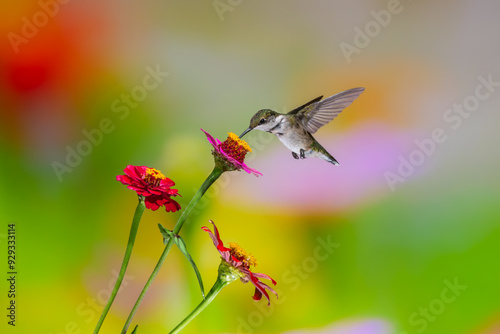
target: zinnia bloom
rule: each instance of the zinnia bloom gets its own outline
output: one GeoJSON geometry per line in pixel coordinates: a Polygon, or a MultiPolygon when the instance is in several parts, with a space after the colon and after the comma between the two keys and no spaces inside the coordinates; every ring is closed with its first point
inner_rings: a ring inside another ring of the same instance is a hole
{"type": "Polygon", "coordinates": [[[136,191],[139,196],[144,196],[146,208],[156,211],[159,207],[164,206],[167,212],[173,212],[178,211],[181,207],[176,201],[171,198],[179,195],[177,189],[171,189],[175,184],[172,180],[166,177],[158,170],[144,166],[135,166],[129,165],[124,169],[125,175],[118,175],[116,179],[129,187],[126,188],[136,191]]]}
{"type": "Polygon", "coordinates": [[[240,170],[242,169],[248,173],[252,173],[257,176],[262,175],[260,172],[247,166],[244,162],[245,155],[252,150],[248,144],[233,133],[228,133],[228,138],[223,142],[213,137],[208,133],[202,129],[201,129],[206,135],[208,140],[214,148],[213,153],[217,165],[226,171],[236,170],[240,170]]]}
{"type": "Polygon", "coordinates": [[[221,239],[220,238],[218,230],[215,224],[210,220],[214,227],[215,234],[208,228],[206,226],[202,227],[203,231],[208,232],[221,256],[223,262],[238,275],[243,283],[251,282],[255,287],[255,292],[253,299],[257,301],[261,300],[263,294],[268,299],[268,305],[270,305],[270,299],[266,289],[273,293],[277,296],[277,293],[269,286],[259,280],[259,278],[269,279],[275,286],[277,282],[267,275],[258,273],[254,273],[250,271],[250,266],[256,266],[256,260],[252,255],[247,253],[239,246],[235,243],[229,243],[230,248],[225,247],[221,239]]]}

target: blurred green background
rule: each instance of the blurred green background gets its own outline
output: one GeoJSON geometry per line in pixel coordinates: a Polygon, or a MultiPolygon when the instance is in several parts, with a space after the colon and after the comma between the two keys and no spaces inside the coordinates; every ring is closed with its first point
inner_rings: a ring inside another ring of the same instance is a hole
{"type": "MultiPolygon", "coordinates": [[[[253,254],[260,263],[255,270],[275,277],[280,298],[268,308],[252,300],[253,286],[237,282],[224,289],[217,298],[183,333],[334,333],[363,334],[500,333],[499,243],[500,239],[498,126],[500,94],[499,2],[493,1],[151,1],[39,1],[2,2],[0,70],[0,235],[4,277],[7,277],[7,224],[17,224],[17,326],[8,326],[5,314],[0,326],[2,333],[91,334],[120,266],[137,197],[114,179],[128,164],[153,166],[175,181],[183,208],[212,169],[211,148],[200,128],[223,140],[229,132],[242,133],[255,111],[267,107],[284,113],[320,95],[328,96],[357,86],[367,89],[343,114],[315,135],[341,164],[338,168],[318,159],[296,160],[272,134],[252,132],[245,138],[254,149],[246,162],[264,174],[260,179],[242,172],[226,173],[209,192],[182,232],[208,288],[215,280],[219,256],[202,227],[213,218],[226,242],[234,241],[253,254]],[[79,150],[82,154],[67,161],[70,150],[79,150]],[[162,72],[151,81],[150,71],[162,72]]],[[[167,333],[201,300],[195,276],[179,251],[174,248],[134,320],[142,333],[167,333]]],[[[156,223],[172,228],[181,213],[145,212],[123,287],[100,333],[118,333],[164,246],[156,223]]],[[[3,313],[8,306],[6,278],[0,286],[3,313]]]]}

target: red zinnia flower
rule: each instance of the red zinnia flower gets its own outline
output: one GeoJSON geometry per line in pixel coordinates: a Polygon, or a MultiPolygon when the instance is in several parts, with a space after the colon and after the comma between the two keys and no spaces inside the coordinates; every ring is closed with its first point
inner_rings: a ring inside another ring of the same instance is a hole
{"type": "Polygon", "coordinates": [[[256,260],[252,255],[247,253],[239,246],[235,243],[229,243],[230,248],[225,247],[221,239],[220,238],[218,230],[214,223],[210,220],[214,227],[215,235],[210,231],[212,230],[203,225],[202,230],[208,232],[213,241],[214,244],[221,255],[222,259],[227,265],[236,270],[238,275],[243,283],[251,281],[255,288],[255,292],[253,299],[257,301],[261,299],[263,294],[268,300],[268,305],[270,305],[270,299],[266,289],[273,293],[277,296],[277,293],[269,286],[259,280],[259,278],[264,278],[270,280],[275,286],[277,282],[267,275],[258,273],[254,273],[250,271],[250,266],[256,266],[256,260]]]}
{"type": "Polygon", "coordinates": [[[145,207],[154,211],[164,205],[167,212],[173,212],[177,211],[181,208],[179,204],[170,197],[179,196],[177,189],[171,189],[175,184],[171,179],[167,178],[158,170],[144,166],[135,166],[129,165],[124,169],[125,175],[118,175],[116,179],[126,185],[128,185],[127,189],[135,190],[139,196],[145,196],[145,207]]]}
{"type": "Polygon", "coordinates": [[[242,169],[248,173],[252,173],[257,176],[262,175],[260,172],[247,166],[244,162],[245,155],[249,152],[251,152],[250,146],[233,133],[228,133],[228,138],[223,142],[213,137],[208,133],[202,129],[201,129],[206,135],[208,140],[214,148],[213,154],[217,162],[224,166],[223,170],[238,170],[242,169]]]}

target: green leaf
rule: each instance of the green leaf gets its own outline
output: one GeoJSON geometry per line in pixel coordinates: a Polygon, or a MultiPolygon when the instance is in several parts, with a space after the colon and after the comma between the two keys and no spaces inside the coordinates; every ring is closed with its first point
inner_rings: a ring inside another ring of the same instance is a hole
{"type": "Polygon", "coordinates": [[[136,333],[138,326],[137,324],[131,334],[136,334],[136,333]]]}
{"type": "Polygon", "coordinates": [[[163,241],[164,245],[166,245],[169,239],[174,236],[173,232],[169,230],[164,228],[161,224],[158,224],[158,226],[163,237],[163,241]]]}
{"type": "Polygon", "coordinates": [[[158,224],[160,231],[163,236],[165,245],[171,237],[179,249],[184,255],[188,260],[193,268],[197,277],[199,283],[203,298],[205,298],[204,288],[201,275],[194,261],[187,250],[186,245],[184,241],[179,235],[175,235],[171,230],[166,229],[160,224],[158,224]]]}
{"type": "Polygon", "coordinates": [[[196,274],[199,284],[203,298],[205,298],[204,288],[201,275],[194,261],[188,252],[187,249],[186,245],[184,241],[180,236],[176,235],[175,234],[174,239],[174,240],[177,245],[179,249],[185,256],[191,264],[196,274]]]}

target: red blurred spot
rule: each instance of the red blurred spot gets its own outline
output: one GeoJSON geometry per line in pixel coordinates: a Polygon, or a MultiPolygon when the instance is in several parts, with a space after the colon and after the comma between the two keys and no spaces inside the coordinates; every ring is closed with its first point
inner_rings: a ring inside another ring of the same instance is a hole
{"type": "Polygon", "coordinates": [[[28,63],[14,64],[9,68],[8,79],[12,88],[19,92],[26,92],[34,90],[41,87],[49,78],[49,71],[48,64],[44,64],[40,62],[36,63],[28,63]]]}

